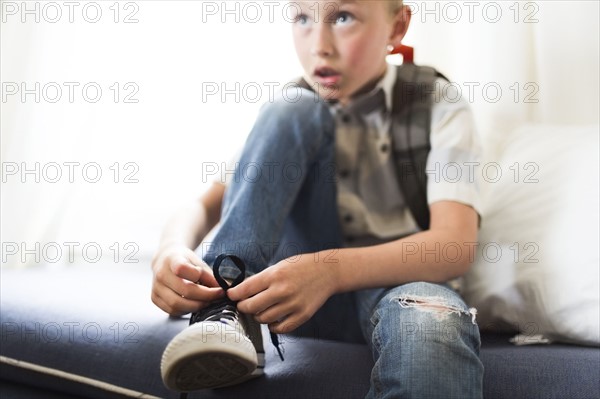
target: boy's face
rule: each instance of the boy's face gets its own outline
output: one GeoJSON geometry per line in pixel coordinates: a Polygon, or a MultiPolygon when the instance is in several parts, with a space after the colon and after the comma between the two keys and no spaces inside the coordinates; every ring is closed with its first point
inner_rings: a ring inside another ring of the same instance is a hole
{"type": "Polygon", "coordinates": [[[386,56],[390,45],[395,46],[399,44],[407,29],[410,16],[403,8],[396,16],[391,15],[388,4],[384,1],[323,0],[325,1],[304,0],[291,2],[290,10],[296,10],[294,17],[293,33],[296,50],[305,73],[305,79],[320,96],[326,99],[339,101],[346,105],[353,96],[367,91],[373,87],[386,71],[386,56]]]}

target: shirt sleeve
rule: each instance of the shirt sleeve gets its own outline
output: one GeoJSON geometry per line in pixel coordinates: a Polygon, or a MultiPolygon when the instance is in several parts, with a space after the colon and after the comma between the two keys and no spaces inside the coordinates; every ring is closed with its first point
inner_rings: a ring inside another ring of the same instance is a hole
{"type": "Polygon", "coordinates": [[[481,204],[478,179],[481,174],[481,145],[469,104],[447,81],[438,78],[435,89],[435,100],[432,112],[432,120],[430,137],[431,147],[426,166],[428,201],[429,205],[439,201],[455,201],[473,207],[481,216],[481,204]]]}

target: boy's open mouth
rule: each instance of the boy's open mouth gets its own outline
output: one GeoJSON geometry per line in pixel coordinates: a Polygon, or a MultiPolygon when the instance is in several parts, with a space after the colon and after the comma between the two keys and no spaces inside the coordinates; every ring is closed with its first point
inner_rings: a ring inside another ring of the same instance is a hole
{"type": "Polygon", "coordinates": [[[315,79],[318,83],[324,86],[333,86],[337,84],[341,78],[341,74],[335,70],[331,68],[327,67],[320,67],[315,69],[314,73],[315,79]]]}
{"type": "Polygon", "coordinates": [[[339,76],[339,72],[338,72],[331,68],[327,67],[322,67],[320,68],[316,68],[314,74],[318,77],[324,78],[326,77],[339,76]]]}

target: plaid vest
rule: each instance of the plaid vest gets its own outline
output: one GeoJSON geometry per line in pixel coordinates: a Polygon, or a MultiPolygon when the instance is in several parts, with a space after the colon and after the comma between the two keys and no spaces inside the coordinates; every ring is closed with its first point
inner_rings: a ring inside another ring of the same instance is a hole
{"type": "MultiPolygon", "coordinates": [[[[407,63],[397,67],[397,79],[393,89],[391,134],[394,160],[396,168],[396,176],[406,204],[419,227],[423,230],[428,230],[430,222],[430,215],[427,197],[427,186],[426,163],[431,147],[430,143],[431,115],[434,102],[434,85],[437,78],[446,78],[434,68],[407,63]]],[[[294,82],[300,87],[313,90],[302,78],[294,82]]]]}

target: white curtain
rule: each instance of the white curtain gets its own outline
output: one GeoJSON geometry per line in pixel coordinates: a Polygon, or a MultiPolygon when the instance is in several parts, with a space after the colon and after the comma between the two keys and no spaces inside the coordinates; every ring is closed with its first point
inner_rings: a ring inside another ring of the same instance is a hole
{"type": "Polygon", "coordinates": [[[599,124],[599,3],[594,1],[545,1],[531,2],[523,1],[477,2],[441,2],[413,2],[416,6],[409,37],[416,46],[416,62],[434,65],[464,89],[462,94],[470,98],[469,86],[473,88],[473,106],[480,131],[488,143],[497,141],[515,128],[525,123],[576,125],[599,124]],[[455,23],[458,14],[453,4],[461,5],[461,18],[455,23]],[[437,8],[441,17],[437,23],[434,14],[429,13],[437,8]],[[497,96],[497,88],[502,89],[502,95],[497,96]]]}
{"type": "MultiPolygon", "coordinates": [[[[270,91],[301,73],[292,45],[289,23],[285,19],[286,2],[187,1],[79,2],[71,9],[61,2],[2,2],[1,61],[2,196],[1,201],[2,265],[109,261],[148,262],[158,242],[161,228],[175,208],[199,195],[213,179],[209,172],[222,170],[222,164],[242,145],[261,103],[269,100],[270,91]]],[[[415,14],[405,43],[416,47],[416,62],[436,66],[470,97],[482,136],[490,148],[511,130],[525,123],[538,123],[582,125],[599,124],[598,3],[573,1],[511,2],[456,2],[423,2],[408,2],[415,14]]]]}

